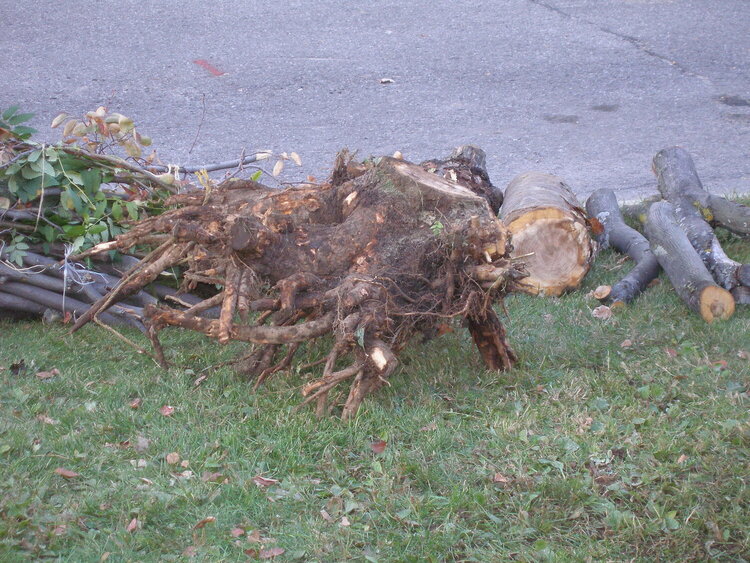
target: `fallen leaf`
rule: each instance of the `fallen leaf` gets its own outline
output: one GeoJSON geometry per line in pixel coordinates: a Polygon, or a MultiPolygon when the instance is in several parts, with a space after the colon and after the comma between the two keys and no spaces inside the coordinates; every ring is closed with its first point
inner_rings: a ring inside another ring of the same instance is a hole
{"type": "Polygon", "coordinates": [[[383,440],[378,440],[380,441],[375,441],[371,443],[370,447],[373,452],[377,454],[384,453],[382,452],[386,449],[387,443],[387,442],[383,440]]]}
{"type": "Polygon", "coordinates": [[[150,445],[150,440],[142,436],[138,436],[135,444],[133,447],[136,452],[141,453],[147,451],[150,445]]]}
{"type": "Polygon", "coordinates": [[[351,524],[347,517],[345,515],[341,520],[339,525],[342,527],[347,527],[351,525],[351,524]]]}
{"type": "Polygon", "coordinates": [[[271,478],[267,478],[257,475],[251,479],[259,488],[268,487],[279,483],[280,481],[276,479],[271,478]]]}
{"type": "Polygon", "coordinates": [[[79,474],[70,470],[60,467],[59,467],[54,470],[54,474],[55,473],[61,476],[66,479],[70,479],[75,478],[80,476],[79,474]]]}
{"type": "Polygon", "coordinates": [[[126,531],[130,532],[131,533],[135,531],[140,525],[140,523],[137,518],[133,518],[126,527],[126,531]]]}
{"type": "Polygon", "coordinates": [[[23,359],[18,362],[12,363],[10,367],[11,374],[15,376],[20,375],[25,372],[27,367],[25,361],[23,359]]]}
{"type": "Polygon", "coordinates": [[[727,369],[728,367],[728,362],[724,360],[719,360],[714,362],[713,361],[713,365],[718,371],[722,371],[727,369]]]}
{"type": "Polygon", "coordinates": [[[170,416],[174,413],[175,409],[173,406],[167,405],[163,405],[159,410],[160,413],[164,416],[170,416]]]}
{"type": "Polygon", "coordinates": [[[510,480],[499,472],[496,472],[492,478],[492,482],[495,483],[504,485],[510,482],[510,480]]]}
{"type": "Polygon", "coordinates": [[[431,422],[431,423],[420,428],[420,431],[433,431],[437,429],[437,425],[436,422],[431,422]]]}
{"type": "Polygon", "coordinates": [[[53,368],[52,370],[46,371],[41,371],[35,374],[38,379],[44,380],[52,378],[61,374],[57,368],[53,368]]]}
{"type": "Polygon", "coordinates": [[[140,480],[144,483],[148,485],[153,485],[153,481],[147,478],[143,477],[141,477],[140,480]]]}
{"type": "Polygon", "coordinates": [[[36,419],[44,423],[44,424],[55,425],[59,423],[59,421],[55,420],[44,414],[40,414],[36,416],[36,419]]]}
{"type": "Polygon", "coordinates": [[[180,466],[184,468],[186,468],[189,466],[189,462],[188,460],[184,460],[180,462],[180,466]]]}
{"type": "Polygon", "coordinates": [[[686,462],[688,460],[688,456],[684,454],[681,454],[677,460],[678,465],[679,464],[682,464],[686,462]]]}
{"type": "Polygon", "coordinates": [[[293,160],[297,166],[302,166],[302,162],[300,156],[295,152],[291,152],[289,156],[290,156],[291,160],[293,160]]]}
{"type": "Polygon", "coordinates": [[[199,529],[204,528],[207,524],[216,522],[216,518],[212,516],[207,516],[209,517],[204,518],[198,522],[198,523],[193,526],[193,529],[199,529]]]}
{"type": "Polygon", "coordinates": [[[245,531],[244,529],[237,527],[238,528],[233,528],[230,532],[231,536],[235,538],[239,537],[243,535],[244,535],[245,531]]]}
{"type": "Polygon", "coordinates": [[[606,320],[612,317],[612,311],[610,307],[602,305],[595,308],[592,312],[592,317],[602,320],[606,320]]]}
{"type": "Polygon", "coordinates": [[[66,533],[67,529],[67,525],[63,524],[59,525],[54,528],[52,533],[57,536],[60,536],[66,533]]]}
{"type": "Polygon", "coordinates": [[[320,512],[321,515],[324,520],[328,522],[333,522],[333,519],[329,513],[324,509],[323,508],[320,512]]]}
{"type": "Polygon", "coordinates": [[[750,353],[746,351],[742,350],[739,350],[737,353],[737,357],[741,359],[750,360],[750,353]]]}
{"type": "Polygon", "coordinates": [[[168,464],[173,465],[174,465],[180,462],[180,457],[179,453],[175,452],[170,453],[166,455],[166,460],[168,464]]]}
{"type": "Polygon", "coordinates": [[[142,399],[140,398],[136,398],[129,402],[129,407],[134,410],[140,408],[140,407],[142,403],[142,399]]]}
{"type": "Polygon", "coordinates": [[[247,536],[247,541],[250,543],[261,543],[262,541],[259,530],[254,530],[249,534],[247,536]]]}
{"type": "Polygon", "coordinates": [[[199,386],[202,382],[206,380],[209,377],[206,375],[202,375],[200,376],[194,380],[193,384],[195,387],[199,386]]]}
{"type": "Polygon", "coordinates": [[[285,549],[278,547],[274,547],[276,548],[272,548],[265,550],[260,550],[258,557],[261,559],[271,559],[276,557],[285,553],[285,549]]]}
{"type": "Polygon", "coordinates": [[[111,552],[104,552],[101,556],[99,561],[102,563],[108,560],[111,555],[111,552]]]}
{"type": "Polygon", "coordinates": [[[193,545],[189,546],[183,550],[182,555],[183,555],[190,558],[195,557],[197,554],[197,547],[193,545]]]}
{"type": "Polygon", "coordinates": [[[257,559],[259,555],[259,553],[257,549],[247,549],[243,551],[245,552],[244,553],[250,557],[250,558],[257,559]]]}
{"type": "Polygon", "coordinates": [[[671,348],[665,348],[665,351],[667,355],[671,358],[673,358],[677,357],[677,351],[671,348]]]}
{"type": "Polygon", "coordinates": [[[201,478],[202,482],[220,482],[224,480],[224,475],[219,472],[209,472],[207,471],[202,473],[201,478]]]}
{"type": "Polygon", "coordinates": [[[272,171],[272,176],[276,177],[277,176],[283,171],[284,167],[284,161],[280,158],[275,164],[272,171]]]}
{"type": "Polygon", "coordinates": [[[624,348],[628,348],[633,346],[633,341],[629,339],[625,339],[620,343],[620,347],[624,348]]]}

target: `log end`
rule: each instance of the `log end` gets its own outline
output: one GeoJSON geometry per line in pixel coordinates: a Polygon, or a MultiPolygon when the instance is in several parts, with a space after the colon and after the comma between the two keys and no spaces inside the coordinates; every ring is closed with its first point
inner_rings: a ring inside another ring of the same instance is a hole
{"type": "Polygon", "coordinates": [[[555,208],[543,208],[527,212],[508,225],[514,249],[512,256],[524,262],[530,276],[521,281],[522,291],[535,295],[558,296],[567,291],[577,288],[589,270],[592,257],[593,244],[583,221],[577,221],[563,211],[555,208]]]}
{"type": "Polygon", "coordinates": [[[706,322],[711,323],[715,320],[727,320],[734,314],[735,306],[735,300],[730,292],[716,285],[708,285],[700,292],[699,303],[699,312],[701,316],[706,322]]]}

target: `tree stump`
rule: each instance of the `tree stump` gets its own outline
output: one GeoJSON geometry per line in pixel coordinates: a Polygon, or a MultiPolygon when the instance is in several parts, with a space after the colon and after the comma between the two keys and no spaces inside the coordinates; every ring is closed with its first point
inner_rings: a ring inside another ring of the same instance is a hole
{"type": "Polygon", "coordinates": [[[150,304],[143,312],[157,357],[166,364],[157,333],[166,326],[178,326],[201,332],[223,343],[233,340],[251,343],[251,351],[236,365],[260,384],[272,374],[288,368],[301,344],[325,336],[334,337],[321,374],[303,386],[304,404],[315,402],[319,415],[329,411],[337,402],[329,403],[329,394],[340,382],[351,381],[340,416],[353,417],[365,396],[386,384],[398,364],[398,355],[416,333],[435,334],[439,326],[456,318],[464,318],[488,369],[509,369],[516,359],[493,307],[525,275],[520,265],[510,259],[507,229],[490,208],[487,199],[458,184],[408,162],[385,157],[366,164],[354,164],[346,152],[339,154],[330,182],[322,185],[305,184],[278,191],[249,180],[231,180],[208,192],[197,191],[172,197],[176,209],[140,222],[114,242],[101,245],[92,252],[129,248],[157,235],[167,235],[167,240],[139,264],[122,283],[78,320],[74,330],[147,283],[166,268],[183,264],[185,290],[199,283],[221,284],[221,293],[185,311],[150,304]],[[220,319],[205,319],[199,311],[219,304],[220,319]]]}
{"type": "Polygon", "coordinates": [[[512,235],[513,257],[525,262],[529,276],[520,283],[520,290],[535,295],[557,296],[567,291],[577,288],[588,271],[594,258],[595,245],[588,232],[585,212],[580,207],[570,188],[558,177],[538,172],[528,172],[513,179],[506,189],[499,215],[512,235]]]}

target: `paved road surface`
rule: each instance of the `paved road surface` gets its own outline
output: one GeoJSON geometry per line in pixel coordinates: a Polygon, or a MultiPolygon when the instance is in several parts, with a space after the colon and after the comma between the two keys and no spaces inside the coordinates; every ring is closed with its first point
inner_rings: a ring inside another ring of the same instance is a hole
{"type": "Polygon", "coordinates": [[[535,169],[562,175],[582,197],[598,187],[615,188],[623,201],[654,192],[650,158],[662,147],[679,143],[693,154],[707,188],[750,193],[750,2],[743,0],[502,0],[491,1],[289,0],[283,2],[170,0],[147,2],[130,0],[102,1],[0,0],[0,107],[16,103],[37,114],[34,125],[47,135],[49,120],[60,111],[81,112],[103,104],[134,117],[143,132],[152,135],[164,160],[187,164],[236,158],[243,148],[298,152],[304,160],[304,174],[324,175],[338,149],[347,145],[364,156],[401,150],[410,161],[442,156],[457,144],[476,143],[487,151],[491,178],[502,187],[517,173],[535,169]],[[199,127],[205,98],[205,115],[195,148],[189,153],[199,127]]]}

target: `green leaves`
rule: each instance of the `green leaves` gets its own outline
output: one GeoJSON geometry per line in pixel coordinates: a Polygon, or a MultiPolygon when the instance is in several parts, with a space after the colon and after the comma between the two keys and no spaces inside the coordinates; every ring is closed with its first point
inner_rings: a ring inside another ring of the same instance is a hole
{"type": "MultiPolygon", "coordinates": [[[[22,140],[30,138],[37,130],[27,126],[19,125],[30,120],[36,114],[30,113],[19,113],[19,105],[13,105],[5,110],[0,116],[0,128],[5,129],[14,136],[22,140]]],[[[0,136],[3,134],[0,130],[0,136]]]]}

